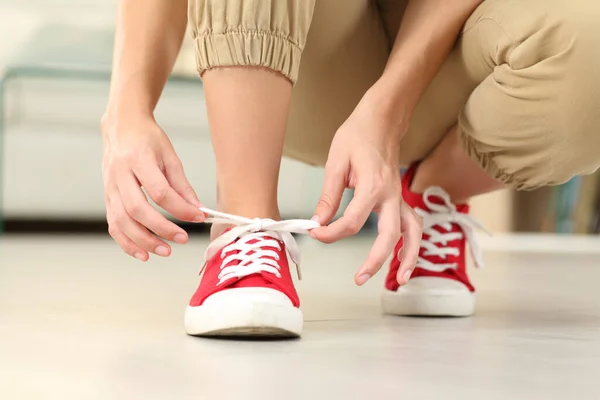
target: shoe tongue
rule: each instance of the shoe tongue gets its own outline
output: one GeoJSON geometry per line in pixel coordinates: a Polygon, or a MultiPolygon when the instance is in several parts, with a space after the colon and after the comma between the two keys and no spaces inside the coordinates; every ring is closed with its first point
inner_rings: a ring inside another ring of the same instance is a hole
{"type": "MultiPolygon", "coordinates": [[[[253,244],[266,240],[274,240],[278,242],[282,243],[280,239],[278,237],[271,235],[264,235],[259,238],[254,238],[250,239],[247,243],[249,244],[253,244]]],[[[241,235],[240,238],[236,239],[236,241],[246,236],[254,234],[259,232],[248,232],[241,235]]],[[[265,233],[261,230],[260,233],[265,233]]],[[[266,247],[270,247],[272,246],[268,246],[266,247]]]]}
{"type": "MultiPolygon", "coordinates": [[[[282,242],[281,241],[278,237],[271,235],[267,235],[263,236],[263,239],[270,239],[282,242]]],[[[241,238],[245,236],[250,235],[254,233],[259,233],[257,232],[245,232],[234,240],[234,242],[236,242],[241,238]]],[[[219,235],[222,235],[232,230],[232,228],[227,228],[219,235]]],[[[259,239],[252,239],[247,243],[253,244],[259,241],[259,239]]],[[[259,231],[262,232],[264,231],[259,231]]]]}
{"type": "MultiPolygon", "coordinates": [[[[469,205],[467,204],[455,204],[453,203],[456,208],[456,211],[464,214],[469,212],[469,205]]],[[[430,201],[428,202],[435,204],[445,206],[446,204],[442,198],[435,196],[429,196],[428,200],[430,201]]],[[[426,204],[424,201],[424,196],[421,194],[416,194],[420,199],[422,203],[423,209],[424,209],[428,211],[432,211],[426,204]]]]}
{"type": "MultiPolygon", "coordinates": [[[[405,202],[413,208],[419,208],[428,211],[432,211],[425,202],[423,193],[414,193],[410,188],[418,166],[418,164],[413,164],[404,174],[402,178],[402,195],[405,202]]],[[[461,213],[468,213],[469,209],[469,204],[455,204],[457,211],[461,213]]],[[[429,202],[440,205],[445,205],[444,199],[434,196],[429,196],[429,202]]]]}

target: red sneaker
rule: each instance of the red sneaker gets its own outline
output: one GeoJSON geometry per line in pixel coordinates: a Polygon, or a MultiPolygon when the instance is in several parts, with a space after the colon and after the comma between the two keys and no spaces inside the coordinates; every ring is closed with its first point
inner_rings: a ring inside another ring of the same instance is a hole
{"type": "Polygon", "coordinates": [[[299,250],[291,232],[304,233],[319,225],[315,222],[302,220],[282,221],[248,219],[203,209],[205,213],[216,217],[206,221],[240,225],[227,231],[209,245],[206,253],[203,278],[186,311],[185,320],[186,332],[191,335],[206,336],[271,336],[296,337],[300,335],[303,323],[303,317],[299,305],[299,299],[292,280],[286,252],[290,254],[291,259],[296,265],[300,279],[299,260],[299,250]]]}
{"type": "Polygon", "coordinates": [[[482,258],[475,239],[474,228],[485,230],[480,223],[469,215],[469,206],[465,204],[457,205],[451,203],[450,196],[439,187],[430,187],[422,194],[412,193],[409,188],[418,165],[413,165],[402,178],[403,199],[423,218],[423,234],[417,266],[406,285],[399,287],[396,276],[400,266],[399,255],[402,245],[402,239],[398,242],[395,251],[398,256],[393,259],[388,273],[382,298],[383,312],[398,315],[441,316],[468,316],[474,314],[475,300],[475,289],[469,280],[466,269],[465,247],[467,242],[476,265],[482,267],[482,258]]]}

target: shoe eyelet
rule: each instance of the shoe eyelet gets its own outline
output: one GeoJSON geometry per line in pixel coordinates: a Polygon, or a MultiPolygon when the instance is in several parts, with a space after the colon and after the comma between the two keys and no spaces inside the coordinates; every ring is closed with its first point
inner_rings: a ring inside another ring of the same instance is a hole
{"type": "Polygon", "coordinates": [[[276,260],[279,261],[280,261],[280,256],[278,255],[276,255],[276,260]]]}

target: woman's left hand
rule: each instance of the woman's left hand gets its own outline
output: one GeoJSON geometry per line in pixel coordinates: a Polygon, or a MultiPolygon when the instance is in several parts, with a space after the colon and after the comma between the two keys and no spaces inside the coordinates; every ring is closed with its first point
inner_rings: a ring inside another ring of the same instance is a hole
{"type": "Polygon", "coordinates": [[[374,90],[369,90],[362,99],[351,115],[337,131],[332,143],[325,169],[325,179],[322,193],[315,212],[315,217],[322,226],[311,231],[311,236],[322,242],[331,243],[358,233],[367,220],[372,211],[378,214],[378,236],[366,260],[355,275],[355,283],[360,286],[377,273],[393,250],[400,237],[404,236],[401,267],[398,273],[399,284],[405,284],[417,260],[421,235],[421,219],[402,199],[400,175],[398,160],[400,141],[408,126],[407,119],[389,118],[383,110],[382,104],[374,90]],[[355,188],[354,196],[341,218],[328,225],[338,211],[345,188],[355,188]]]}

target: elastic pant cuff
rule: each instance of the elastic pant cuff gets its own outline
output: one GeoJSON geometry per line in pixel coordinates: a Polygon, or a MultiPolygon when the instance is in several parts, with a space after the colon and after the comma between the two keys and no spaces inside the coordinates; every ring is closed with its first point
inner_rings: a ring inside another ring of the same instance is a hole
{"type": "Polygon", "coordinates": [[[219,67],[246,66],[265,67],[280,73],[289,79],[294,85],[297,81],[300,62],[302,52],[300,47],[287,37],[279,36],[273,32],[263,31],[241,30],[239,31],[230,31],[220,34],[210,34],[200,35],[195,38],[196,54],[196,61],[199,74],[201,75],[207,70],[219,67]]]}

